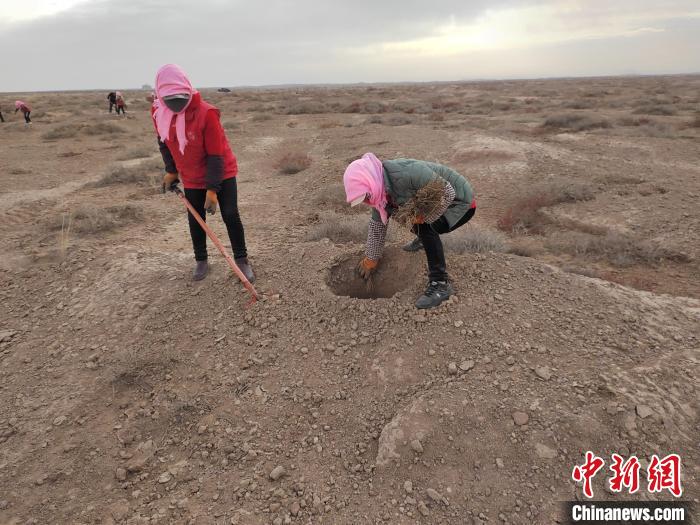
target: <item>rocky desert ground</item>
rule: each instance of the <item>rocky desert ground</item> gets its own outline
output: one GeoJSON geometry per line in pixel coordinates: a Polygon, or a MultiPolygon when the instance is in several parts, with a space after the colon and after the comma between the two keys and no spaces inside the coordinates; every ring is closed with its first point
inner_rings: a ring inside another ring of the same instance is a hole
{"type": "MultiPolygon", "coordinates": [[[[267,89],[202,90],[205,98],[218,106],[239,165],[240,207],[263,300],[247,308],[248,295],[212,247],[213,273],[199,284],[189,281],[193,262],[184,208],[175,196],[160,194],[161,165],[144,91],[126,91],[128,116],[108,114],[106,92],[0,94],[7,122],[0,125],[0,239],[0,523],[15,524],[486,524],[551,524],[563,521],[561,501],[584,498],[570,473],[588,449],[603,457],[636,455],[646,468],[652,455],[681,454],[684,501],[699,499],[700,221],[700,77],[685,76],[267,89]],[[424,255],[399,250],[411,235],[395,226],[374,289],[368,290],[352,273],[363,246],[369,210],[348,209],[340,184],[345,165],[368,150],[382,158],[411,157],[449,164],[472,181],[479,207],[471,224],[445,237],[449,267],[458,295],[434,311],[417,311],[412,304],[425,285],[424,255]],[[9,110],[17,97],[34,108],[31,127],[9,110]]],[[[603,473],[593,482],[597,500],[671,498],[670,494],[622,496],[607,492],[603,473]]],[[[216,215],[210,222],[224,240],[224,226],[216,215]]]]}

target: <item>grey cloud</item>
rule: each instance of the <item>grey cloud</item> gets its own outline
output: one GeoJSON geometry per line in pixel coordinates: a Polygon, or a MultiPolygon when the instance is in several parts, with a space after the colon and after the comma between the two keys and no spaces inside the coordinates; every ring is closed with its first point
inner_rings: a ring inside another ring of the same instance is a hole
{"type": "MultiPolygon", "coordinates": [[[[152,82],[157,66],[167,62],[176,62],[184,67],[197,85],[231,85],[306,82],[336,82],[446,79],[493,75],[500,76],[527,75],[518,64],[511,62],[514,56],[528,57],[526,52],[487,52],[447,58],[443,60],[354,55],[349,50],[379,44],[434,36],[439,28],[451,22],[467,24],[489,9],[543,4],[557,4],[558,0],[541,1],[523,0],[358,0],[354,1],[274,0],[263,2],[208,0],[197,2],[178,0],[121,0],[117,2],[100,0],[83,4],[57,15],[33,21],[0,26],[0,48],[20,51],[0,54],[0,90],[74,89],[96,87],[133,87],[152,82]]],[[[696,9],[695,1],[621,0],[615,3],[579,0],[580,9],[565,16],[574,16],[578,24],[589,24],[613,16],[629,16],[644,9],[683,14],[696,9]]],[[[542,49],[532,76],[547,70],[546,58],[552,56],[550,75],[560,74],[559,50],[542,49]]],[[[584,47],[575,49],[579,57],[587,57],[584,47]]]]}

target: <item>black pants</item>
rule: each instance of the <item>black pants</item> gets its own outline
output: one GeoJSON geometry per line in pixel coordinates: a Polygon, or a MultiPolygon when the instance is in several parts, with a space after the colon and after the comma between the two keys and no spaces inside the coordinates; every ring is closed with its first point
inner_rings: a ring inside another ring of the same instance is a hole
{"type": "Polygon", "coordinates": [[[1,111],[0,112],[0,122],[5,122],[4,119],[4,118],[1,111]]]}
{"type": "Polygon", "coordinates": [[[122,106],[117,105],[116,108],[116,114],[118,115],[120,114],[120,110],[123,114],[126,114],[126,111],[124,107],[122,106]]]}
{"type": "MultiPolygon", "coordinates": [[[[234,257],[239,258],[247,256],[244,231],[237,206],[237,188],[236,177],[222,181],[221,188],[217,194],[220,212],[228,232],[234,257]]],[[[207,260],[207,237],[205,232],[193,216],[188,211],[188,220],[196,261],[207,260]]],[[[204,207],[206,195],[206,189],[185,189],[185,196],[202,218],[206,221],[206,215],[204,207]]]]}
{"type": "Polygon", "coordinates": [[[430,281],[445,281],[449,279],[446,269],[446,263],[443,246],[440,237],[441,234],[447,233],[455,230],[470,221],[475,214],[476,208],[470,208],[458,222],[451,228],[443,215],[436,221],[430,224],[424,224],[416,225],[413,230],[421,240],[426,254],[428,265],[430,281]]]}
{"type": "Polygon", "coordinates": [[[30,116],[30,112],[24,112],[24,116],[26,124],[31,122],[30,116]]]}
{"type": "Polygon", "coordinates": [[[115,107],[116,105],[116,103],[110,101],[109,104],[109,113],[112,113],[114,105],[115,107]]]}

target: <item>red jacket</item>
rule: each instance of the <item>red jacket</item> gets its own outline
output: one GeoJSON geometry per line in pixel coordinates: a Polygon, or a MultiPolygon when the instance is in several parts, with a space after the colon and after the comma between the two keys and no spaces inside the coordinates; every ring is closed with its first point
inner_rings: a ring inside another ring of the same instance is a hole
{"type": "MultiPolygon", "coordinates": [[[[187,137],[188,141],[183,155],[180,151],[175,128],[175,119],[171,124],[169,137],[165,142],[172,156],[178,171],[180,179],[186,189],[207,189],[206,178],[207,158],[210,154],[223,156],[224,166],[223,180],[235,177],[238,171],[237,162],[219,119],[220,113],[217,108],[202,100],[200,94],[196,92],[185,112],[187,137]]],[[[153,115],[154,109],[150,111],[153,115]]]]}

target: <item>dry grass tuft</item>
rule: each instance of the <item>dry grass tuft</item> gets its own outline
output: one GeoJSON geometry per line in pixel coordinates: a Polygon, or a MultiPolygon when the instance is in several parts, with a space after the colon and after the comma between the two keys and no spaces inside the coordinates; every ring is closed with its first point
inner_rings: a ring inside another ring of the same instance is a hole
{"type": "Polygon", "coordinates": [[[53,223],[48,226],[51,231],[59,231],[59,243],[66,244],[68,236],[73,232],[83,235],[90,235],[107,232],[143,219],[143,212],[141,208],[133,205],[121,205],[105,208],[82,207],[69,214],[63,214],[53,223]]]}
{"type": "Polygon", "coordinates": [[[575,132],[587,131],[588,130],[609,128],[613,125],[607,120],[599,117],[577,114],[562,114],[548,117],[543,124],[542,127],[546,129],[564,129],[575,132]]]}
{"type": "Polygon", "coordinates": [[[155,147],[141,146],[132,148],[117,156],[117,160],[130,160],[143,158],[147,158],[154,154],[157,151],[155,147]]]}
{"type": "Polygon", "coordinates": [[[329,111],[328,107],[324,104],[320,102],[312,101],[308,101],[295,104],[287,109],[286,112],[287,115],[314,114],[319,114],[328,113],[329,111]]]}
{"type": "Polygon", "coordinates": [[[637,114],[652,115],[663,116],[672,116],[676,114],[676,111],[672,108],[668,106],[660,105],[647,105],[649,106],[644,106],[637,109],[632,113],[637,114]]]}
{"type": "Polygon", "coordinates": [[[508,232],[514,232],[520,230],[539,231],[543,225],[550,221],[541,213],[541,209],[558,204],[590,200],[595,197],[595,188],[590,184],[564,179],[552,179],[532,186],[529,190],[524,192],[512,202],[498,221],[497,225],[500,230],[508,232]]]}
{"type": "Polygon", "coordinates": [[[101,135],[122,134],[126,132],[126,130],[120,126],[114,123],[110,122],[95,122],[97,123],[88,124],[81,126],[80,132],[87,135],[101,135]]]}
{"type": "Polygon", "coordinates": [[[445,249],[451,252],[459,254],[470,253],[499,252],[504,252],[508,251],[508,245],[506,237],[501,232],[466,225],[450,233],[441,237],[445,249]]]}
{"type": "Polygon", "coordinates": [[[152,160],[143,162],[133,166],[114,166],[105,174],[96,181],[86,185],[86,187],[97,188],[113,185],[134,183],[145,184],[154,184],[153,178],[154,174],[157,170],[162,170],[162,161],[153,158],[152,160]]]}
{"type": "Polygon", "coordinates": [[[445,190],[445,179],[438,177],[431,182],[419,190],[414,197],[404,204],[399,207],[392,217],[399,224],[407,228],[412,228],[417,218],[430,216],[442,203],[445,190]]]}
{"type": "Polygon", "coordinates": [[[411,118],[405,116],[400,115],[398,116],[394,116],[387,119],[386,124],[392,126],[402,126],[411,124],[414,122],[411,118]]]}
{"type": "Polygon", "coordinates": [[[275,163],[274,167],[284,174],[296,174],[306,169],[311,165],[312,161],[311,157],[308,154],[297,151],[287,151],[281,155],[275,163]]]}
{"type": "Polygon", "coordinates": [[[622,267],[628,267],[636,264],[651,265],[656,265],[665,260],[684,263],[690,262],[691,258],[686,254],[657,243],[614,232],[610,232],[603,236],[599,236],[575,232],[568,232],[564,234],[557,234],[550,237],[547,241],[546,246],[551,251],[599,260],[604,260],[615,266],[622,267]]]}
{"type": "Polygon", "coordinates": [[[65,124],[56,127],[42,134],[41,137],[46,140],[54,140],[66,138],[72,138],[76,136],[79,131],[79,127],[71,125],[65,125],[65,124]]]}
{"type": "Polygon", "coordinates": [[[46,140],[54,140],[68,138],[73,138],[80,134],[93,136],[95,135],[121,134],[126,132],[125,129],[111,122],[96,122],[98,123],[76,125],[64,124],[56,127],[42,134],[42,138],[46,140]]]}

